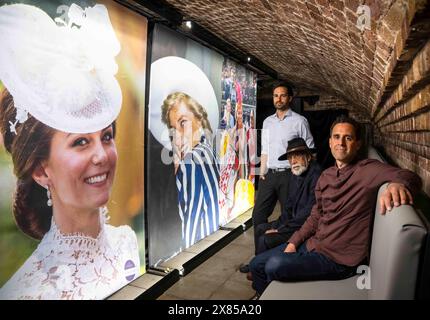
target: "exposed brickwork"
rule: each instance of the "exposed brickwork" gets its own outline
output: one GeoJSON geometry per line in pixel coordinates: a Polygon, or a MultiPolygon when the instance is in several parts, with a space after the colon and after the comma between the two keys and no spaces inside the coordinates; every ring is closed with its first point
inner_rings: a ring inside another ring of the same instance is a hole
{"type": "Polygon", "coordinates": [[[379,91],[377,103],[372,107],[372,118],[379,114],[381,108],[386,104],[386,100],[392,96],[393,92],[404,79],[404,75],[410,70],[411,66],[412,60],[425,43],[430,37],[430,5],[427,0],[416,0],[409,3],[410,10],[406,10],[406,15],[399,31],[394,39],[394,51],[390,58],[384,78],[383,89],[379,91]]]}
{"type": "Polygon", "coordinates": [[[341,98],[356,107],[360,107],[370,113],[376,102],[383,87],[387,66],[394,50],[396,36],[410,12],[408,1],[385,1],[367,0],[363,2],[371,8],[371,30],[362,31],[356,26],[358,17],[356,10],[363,1],[345,0],[302,0],[292,1],[278,0],[264,1],[268,6],[259,0],[236,0],[226,1],[200,0],[188,1],[166,0],[187,17],[194,20],[224,40],[252,54],[279,72],[281,77],[289,80],[297,86],[320,90],[341,98]]]}
{"type": "Polygon", "coordinates": [[[346,109],[349,111],[349,115],[356,120],[362,122],[370,122],[369,117],[359,109],[355,108],[349,103],[339,98],[324,94],[315,94],[320,96],[318,101],[313,105],[309,105],[306,101],[304,104],[304,110],[307,111],[328,110],[333,109],[346,109]]]}
{"type": "Polygon", "coordinates": [[[387,100],[376,118],[376,127],[378,132],[375,138],[376,142],[385,149],[386,153],[400,166],[414,171],[419,174],[423,181],[423,190],[430,196],[430,40],[416,56],[413,61],[410,68],[406,73],[397,88],[387,100]]]}
{"type": "MultiPolygon", "coordinates": [[[[382,118],[386,116],[401,103],[405,101],[417,92],[421,88],[429,82],[430,78],[430,42],[429,42],[417,56],[413,62],[412,66],[403,78],[403,80],[389,98],[376,116],[375,120],[377,124],[382,118]]],[[[425,106],[425,103],[417,101],[409,104],[413,104],[411,112],[419,109],[419,107],[425,106]]],[[[419,98],[419,94],[414,97],[419,98]]],[[[388,121],[382,121],[382,123],[386,122],[388,121]]],[[[423,92],[424,96],[425,92],[423,92]]]]}
{"type": "Polygon", "coordinates": [[[306,106],[305,104],[305,110],[317,110],[336,109],[342,109],[340,108],[351,110],[353,109],[351,105],[343,100],[333,96],[325,95],[320,95],[320,97],[318,101],[312,106],[308,105],[306,106]]]}
{"type": "Polygon", "coordinates": [[[397,163],[418,173],[425,182],[425,190],[430,196],[430,170],[429,166],[430,130],[430,43],[423,47],[424,39],[429,39],[429,4],[427,0],[234,0],[227,1],[214,0],[166,0],[187,18],[192,19],[225,41],[256,57],[278,72],[281,78],[289,81],[302,90],[317,92],[321,99],[313,106],[305,106],[306,111],[336,108],[347,108],[353,117],[361,121],[374,123],[375,139],[397,163]],[[357,7],[364,4],[371,8],[371,30],[357,28],[357,7]]]}
{"type": "MultiPolygon", "coordinates": [[[[414,152],[416,151],[411,152],[404,148],[396,145],[396,141],[391,139],[383,139],[379,142],[383,143],[385,151],[389,154],[391,158],[395,163],[401,167],[410,169],[415,172],[421,177],[423,184],[423,191],[428,195],[430,195],[430,162],[429,158],[423,157],[414,152]]],[[[416,146],[413,146],[414,151],[416,146]]]]}
{"type": "Polygon", "coordinates": [[[383,128],[388,125],[394,123],[399,123],[399,121],[408,118],[413,118],[419,115],[423,112],[425,113],[430,106],[430,85],[429,85],[420,91],[408,100],[400,105],[392,112],[386,117],[378,123],[378,127],[383,128]]]}
{"type": "MultiPolygon", "coordinates": [[[[411,134],[407,133],[397,133],[395,134],[390,134],[390,137],[385,139],[387,141],[396,146],[409,152],[409,153],[413,153],[424,158],[429,159],[430,159],[430,146],[421,144],[420,140],[419,143],[408,141],[411,134]]],[[[421,139],[425,138],[421,136],[420,139],[421,139]]]]}

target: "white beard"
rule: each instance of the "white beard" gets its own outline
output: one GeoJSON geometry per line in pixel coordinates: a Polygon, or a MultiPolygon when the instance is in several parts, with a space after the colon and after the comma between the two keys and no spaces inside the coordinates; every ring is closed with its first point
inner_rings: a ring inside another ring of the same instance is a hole
{"type": "Polygon", "coordinates": [[[304,165],[296,165],[292,167],[291,166],[291,171],[294,175],[299,176],[304,173],[307,169],[308,167],[304,165]]]}

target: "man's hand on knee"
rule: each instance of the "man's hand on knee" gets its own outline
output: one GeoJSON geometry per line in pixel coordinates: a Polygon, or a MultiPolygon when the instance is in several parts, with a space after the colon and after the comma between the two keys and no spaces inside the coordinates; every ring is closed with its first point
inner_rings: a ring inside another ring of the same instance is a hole
{"type": "Polygon", "coordinates": [[[268,229],[270,230],[266,230],[265,233],[266,234],[274,233],[278,233],[278,230],[276,229],[268,229]]]}
{"type": "Polygon", "coordinates": [[[296,252],[296,248],[294,244],[292,243],[288,243],[288,244],[284,251],[286,253],[294,253],[296,252]]]}
{"type": "Polygon", "coordinates": [[[399,183],[389,183],[386,189],[382,194],[379,199],[380,214],[385,214],[386,210],[391,211],[393,206],[397,207],[404,204],[413,204],[413,198],[411,194],[407,188],[403,184],[399,183]]]}

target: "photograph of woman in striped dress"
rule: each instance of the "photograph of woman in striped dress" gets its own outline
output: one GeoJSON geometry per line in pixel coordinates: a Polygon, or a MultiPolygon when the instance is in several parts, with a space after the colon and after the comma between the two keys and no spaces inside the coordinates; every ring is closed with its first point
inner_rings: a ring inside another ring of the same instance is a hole
{"type": "Polygon", "coordinates": [[[189,95],[181,92],[175,92],[168,95],[162,104],[162,120],[170,130],[175,168],[176,182],[178,193],[178,202],[179,212],[182,222],[182,245],[183,249],[187,248],[219,228],[219,184],[219,165],[212,146],[212,130],[207,113],[203,106],[189,95]]]}

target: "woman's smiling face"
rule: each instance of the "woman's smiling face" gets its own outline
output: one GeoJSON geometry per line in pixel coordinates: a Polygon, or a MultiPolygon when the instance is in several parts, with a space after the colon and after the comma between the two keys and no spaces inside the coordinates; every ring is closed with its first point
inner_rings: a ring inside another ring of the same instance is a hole
{"type": "Polygon", "coordinates": [[[93,210],[104,205],[108,202],[115,172],[117,157],[117,152],[113,137],[113,127],[112,125],[104,129],[93,133],[83,134],[70,134],[59,131],[56,131],[51,142],[50,154],[48,160],[43,163],[43,167],[48,178],[54,208],[68,207],[72,208],[93,210]]]}
{"type": "Polygon", "coordinates": [[[201,135],[200,130],[202,127],[201,121],[198,120],[193,113],[187,106],[184,102],[180,102],[171,109],[169,113],[170,128],[173,129],[173,147],[180,159],[183,159],[184,155],[197,145],[200,141],[201,135]]]}

